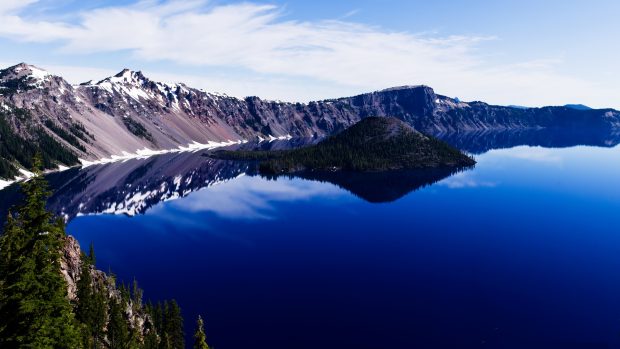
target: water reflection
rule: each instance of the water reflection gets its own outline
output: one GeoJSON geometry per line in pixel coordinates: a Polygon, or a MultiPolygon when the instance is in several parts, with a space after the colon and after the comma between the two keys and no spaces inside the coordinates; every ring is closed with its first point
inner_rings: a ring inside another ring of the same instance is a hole
{"type": "MultiPolygon", "coordinates": [[[[145,159],[136,159],[123,162],[94,166],[83,169],[73,169],[47,176],[54,192],[48,206],[55,212],[70,220],[79,215],[100,214],[123,214],[131,216],[144,213],[161,202],[181,198],[199,190],[245,174],[257,175],[252,164],[211,159],[202,152],[168,154],[145,159]]],[[[371,203],[383,203],[397,200],[411,192],[451,177],[450,181],[443,181],[450,187],[470,187],[474,185],[459,169],[435,169],[384,173],[306,173],[297,175],[297,177],[313,181],[332,183],[371,203]]],[[[484,153],[491,149],[512,148],[522,145],[539,146],[547,148],[586,145],[602,147],[612,147],[620,143],[620,134],[606,129],[582,129],[576,130],[531,129],[518,131],[488,131],[442,134],[436,135],[463,150],[476,154],[484,153]]],[[[287,149],[309,145],[318,142],[317,138],[308,138],[246,144],[235,146],[246,150],[255,149],[265,150],[287,149]]],[[[514,149],[509,155],[541,162],[555,161],[557,156],[549,149],[523,147],[514,149]]],[[[5,217],[8,210],[20,197],[18,186],[12,186],[0,192],[0,216],[5,217]]],[[[209,204],[222,210],[226,207],[225,203],[235,199],[223,196],[217,199],[204,198],[203,206],[209,204]]]]}
{"type": "Polygon", "coordinates": [[[559,129],[548,128],[544,129],[505,130],[503,131],[493,130],[466,132],[440,133],[434,135],[439,138],[462,150],[475,154],[481,154],[493,149],[513,148],[519,146],[538,146],[548,148],[561,148],[584,145],[588,146],[607,147],[613,147],[620,144],[620,131],[606,128],[583,128],[577,129],[565,128],[559,129]]]}
{"type": "Polygon", "coordinates": [[[331,183],[350,192],[356,196],[368,202],[375,203],[385,203],[395,201],[401,198],[409,193],[436,183],[446,178],[461,172],[468,170],[468,168],[438,168],[433,169],[361,173],[353,172],[306,172],[287,177],[296,177],[314,181],[325,182],[331,183]]]}

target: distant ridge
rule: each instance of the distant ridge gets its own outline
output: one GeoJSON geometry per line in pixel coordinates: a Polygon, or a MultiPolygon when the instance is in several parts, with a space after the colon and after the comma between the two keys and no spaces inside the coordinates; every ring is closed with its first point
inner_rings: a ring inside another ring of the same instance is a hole
{"type": "Polygon", "coordinates": [[[438,94],[430,87],[422,85],[403,86],[354,96],[307,103],[287,103],[264,100],[257,97],[236,98],[207,92],[179,83],[170,84],[152,80],[141,72],[125,69],[115,75],[96,82],[92,81],[78,85],[72,85],[62,78],[32,65],[21,63],[0,71],[0,138],[6,141],[0,142],[0,181],[24,175],[18,170],[30,168],[33,153],[42,151],[47,169],[89,163],[101,159],[113,160],[171,150],[198,149],[205,146],[252,140],[267,141],[290,138],[323,137],[334,134],[369,116],[392,116],[427,134],[489,130],[516,130],[550,128],[620,128],[620,112],[612,109],[578,109],[566,107],[520,108],[490,105],[483,102],[465,102],[438,94]]]}
{"type": "Polygon", "coordinates": [[[587,106],[582,104],[565,104],[564,107],[577,110],[592,110],[593,108],[587,106]]]}

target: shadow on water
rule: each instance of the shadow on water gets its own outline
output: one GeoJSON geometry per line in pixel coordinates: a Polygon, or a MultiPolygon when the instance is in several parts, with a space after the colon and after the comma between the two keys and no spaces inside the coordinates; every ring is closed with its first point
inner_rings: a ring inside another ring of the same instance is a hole
{"type": "MultiPolygon", "coordinates": [[[[284,175],[284,177],[293,178],[300,178],[308,180],[331,183],[350,192],[356,196],[370,203],[386,203],[395,201],[412,192],[434,184],[457,173],[468,170],[474,167],[465,167],[463,168],[441,168],[375,172],[305,172],[293,175],[284,175]]],[[[265,178],[272,179],[277,179],[277,176],[265,176],[265,178]]]]}

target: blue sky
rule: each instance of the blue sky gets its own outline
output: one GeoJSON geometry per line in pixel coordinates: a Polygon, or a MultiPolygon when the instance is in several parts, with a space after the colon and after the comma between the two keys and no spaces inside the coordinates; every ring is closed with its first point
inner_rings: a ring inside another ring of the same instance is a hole
{"type": "Polygon", "coordinates": [[[597,107],[620,107],[620,97],[617,36],[620,32],[620,2],[608,0],[578,1],[446,1],[389,0],[335,1],[290,1],[126,0],[3,0],[0,4],[0,64],[6,66],[23,61],[37,65],[76,83],[92,79],[101,79],[126,67],[138,70],[157,80],[180,82],[209,91],[226,93],[237,96],[254,95],[272,99],[303,101],[348,95],[408,84],[429,84],[439,93],[467,100],[481,100],[498,104],[515,104],[532,106],[582,103],[597,107]]]}

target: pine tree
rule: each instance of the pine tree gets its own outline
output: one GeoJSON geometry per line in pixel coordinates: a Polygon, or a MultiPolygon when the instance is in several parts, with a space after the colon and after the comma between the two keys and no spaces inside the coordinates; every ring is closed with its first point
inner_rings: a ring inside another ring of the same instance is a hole
{"type": "Polygon", "coordinates": [[[85,347],[92,348],[98,348],[102,342],[104,329],[106,322],[106,297],[104,292],[99,285],[95,284],[92,279],[91,270],[94,253],[92,243],[89,256],[82,255],[82,264],[80,274],[80,278],[77,283],[77,303],[75,308],[76,318],[82,323],[83,333],[83,342],[85,347]]]}
{"type": "Polygon", "coordinates": [[[90,270],[89,258],[82,253],[81,260],[82,264],[81,267],[79,279],[76,284],[77,289],[76,294],[77,298],[75,310],[76,318],[82,325],[82,333],[84,348],[92,348],[94,345],[94,321],[94,304],[95,300],[93,286],[93,282],[90,270]]]}
{"type": "Polygon", "coordinates": [[[165,317],[165,330],[167,337],[170,342],[171,348],[176,349],[181,349],[185,348],[184,334],[183,327],[183,320],[181,314],[181,310],[178,304],[175,300],[171,300],[173,301],[168,302],[168,305],[165,317]]]}
{"type": "Polygon", "coordinates": [[[80,337],[67,295],[67,284],[60,272],[61,251],[64,244],[66,235],[63,221],[55,218],[45,207],[46,200],[49,195],[46,182],[40,170],[42,163],[41,156],[35,158],[35,177],[21,185],[25,196],[25,201],[17,210],[15,215],[9,215],[4,233],[0,239],[0,249],[2,253],[0,259],[0,314],[0,347],[67,348],[81,348],[80,337]]]}
{"type": "Polygon", "coordinates": [[[123,306],[119,300],[114,299],[109,302],[109,321],[107,329],[107,335],[111,349],[124,349],[129,341],[130,339],[130,333],[125,319],[123,306]]]}
{"type": "Polygon", "coordinates": [[[199,315],[198,318],[196,325],[196,330],[194,336],[194,349],[209,349],[209,347],[206,342],[206,335],[204,329],[204,324],[202,319],[199,315]]]}
{"type": "Polygon", "coordinates": [[[150,321],[145,322],[145,328],[146,334],[144,340],[144,346],[143,344],[144,349],[159,349],[159,338],[157,326],[157,320],[155,316],[155,309],[152,303],[149,301],[145,308],[146,313],[150,316],[150,321]]]}
{"type": "Polygon", "coordinates": [[[89,256],[88,254],[89,263],[90,265],[95,266],[96,264],[96,258],[94,250],[94,245],[91,241],[89,248],[89,256]]]}

